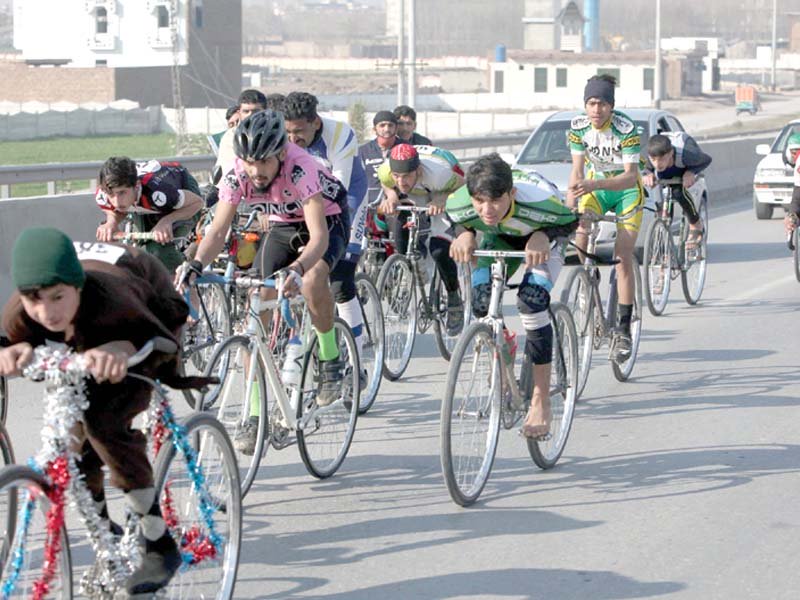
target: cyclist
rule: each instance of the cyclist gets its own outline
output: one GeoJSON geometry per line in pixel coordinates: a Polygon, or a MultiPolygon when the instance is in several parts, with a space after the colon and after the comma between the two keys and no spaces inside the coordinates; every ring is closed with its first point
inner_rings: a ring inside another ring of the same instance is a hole
{"type": "MultiPolygon", "coordinates": [[[[317,112],[318,99],[311,94],[303,92],[292,92],[286,97],[283,109],[288,140],[315,156],[347,189],[348,218],[350,225],[350,235],[346,253],[331,272],[331,285],[339,314],[352,329],[360,356],[363,348],[363,317],[356,293],[355,272],[360,257],[365,224],[367,180],[363,164],[359,156],[355,131],[346,123],[319,116],[317,112]]],[[[360,375],[362,384],[366,385],[366,369],[360,375]]]]}
{"type": "Polygon", "coordinates": [[[387,158],[392,147],[399,143],[397,135],[397,118],[392,111],[382,110],[375,114],[373,121],[373,127],[376,137],[372,140],[359,147],[359,155],[365,167],[368,181],[368,199],[371,204],[376,200],[381,190],[381,186],[378,176],[378,170],[387,158]]]}
{"type": "Polygon", "coordinates": [[[682,184],[673,187],[677,188],[673,196],[681,206],[689,222],[689,234],[685,243],[687,252],[697,249],[702,239],[704,228],[689,190],[695,183],[698,175],[711,164],[712,158],[701,150],[695,140],[684,132],[675,131],[654,135],[649,138],[647,148],[649,164],[643,175],[643,184],[648,187],[654,187],[659,179],[682,178],[682,184]]]}
{"type": "MultiPolygon", "coordinates": [[[[241,122],[253,113],[267,108],[267,99],[265,95],[258,90],[252,89],[245,89],[240,94],[237,101],[238,107],[239,122],[241,122]]],[[[235,127],[229,127],[219,142],[219,146],[214,170],[220,169],[223,173],[227,173],[232,167],[236,157],[233,146],[235,127]]]]}
{"type": "Polygon", "coordinates": [[[197,182],[187,169],[176,162],[160,162],[155,160],[136,162],[126,157],[110,157],[103,165],[98,176],[99,184],[95,198],[96,202],[107,218],[97,229],[96,236],[98,241],[107,242],[113,240],[113,236],[126,216],[130,214],[136,230],[143,232],[153,231],[156,240],[143,243],[145,249],[159,258],[170,271],[174,271],[184,260],[184,256],[171,242],[175,236],[189,236],[195,224],[196,217],[204,205],[197,182]]]}
{"type": "MultiPolygon", "coordinates": [[[[75,245],[64,233],[52,228],[30,228],[19,234],[12,252],[12,278],[16,291],[3,309],[2,326],[13,345],[0,351],[0,375],[16,375],[31,359],[33,346],[61,344],[83,354],[94,380],[87,383],[88,406],[82,427],[73,434],[82,454],[78,465],[100,513],[114,533],[121,533],[120,527],[110,522],[105,501],[103,464],[109,469],[111,484],[123,490],[127,505],[139,516],[144,542],[143,561],[126,584],[129,593],[150,593],[165,586],[183,561],[175,541],[167,530],[155,494],[152,466],[148,461],[145,434],[131,426],[133,419],[149,407],[151,386],[134,379],[125,379],[128,358],[156,335],[177,341],[189,309],[172,285],[171,276],[156,258],[145,252],[114,245],[94,243],[75,245]],[[75,246],[85,249],[81,262],[75,246]]],[[[179,380],[175,356],[154,355],[136,369],[140,373],[174,383],[179,380]]]]}
{"type": "MultiPolygon", "coordinates": [[[[448,218],[454,225],[457,236],[451,246],[450,255],[459,262],[470,262],[476,248],[476,232],[482,232],[481,249],[522,250],[526,252],[525,273],[518,291],[517,305],[526,334],[525,358],[532,361],[534,383],[530,408],[522,429],[523,436],[539,439],[548,436],[551,418],[550,401],[550,365],[552,358],[553,333],[548,314],[550,294],[563,264],[565,240],[578,226],[576,216],[565,206],[556,186],[536,172],[514,171],[496,152],[480,158],[471,165],[466,175],[466,185],[450,196],[446,206],[448,218]]],[[[481,257],[473,273],[473,311],[478,318],[488,313],[491,288],[490,267],[493,259],[481,257]]],[[[517,270],[522,261],[508,259],[508,278],[517,270]]]]}
{"type": "Polygon", "coordinates": [[[795,230],[800,219],[800,164],[797,160],[797,157],[800,152],[800,133],[794,133],[789,136],[784,154],[784,161],[793,168],[793,189],[792,198],[784,218],[784,224],[786,235],[791,234],[795,230]]]}
{"type": "Polygon", "coordinates": [[[433,144],[430,139],[416,132],[417,114],[413,108],[407,105],[399,105],[392,111],[397,118],[397,135],[400,141],[414,145],[423,145],[432,146],[433,144]]]}
{"type": "MultiPolygon", "coordinates": [[[[428,206],[431,228],[428,246],[441,278],[447,290],[448,301],[447,334],[452,337],[459,333],[463,325],[463,303],[460,295],[457,266],[450,256],[451,231],[442,216],[447,197],[463,185],[464,175],[456,157],[447,150],[429,146],[414,146],[402,143],[392,147],[388,160],[379,168],[378,175],[385,197],[379,208],[386,214],[392,215],[401,201],[416,204],[421,201],[428,206]]],[[[402,213],[394,219],[392,235],[398,252],[404,252],[408,242],[408,232],[404,226],[408,218],[408,213],[402,213]]]]}
{"type": "Polygon", "coordinates": [[[238,124],[240,120],[239,107],[238,103],[229,107],[226,111],[225,117],[226,121],[227,128],[235,128],[238,124]]]}
{"type": "MultiPolygon", "coordinates": [[[[619,301],[619,322],[612,341],[612,354],[619,360],[625,361],[630,355],[632,342],[630,328],[635,290],[633,252],[642,218],[640,207],[645,199],[639,176],[640,148],[640,137],[635,123],[623,113],[614,109],[614,96],[615,78],[605,74],[589,78],[584,91],[585,113],[573,118],[568,133],[568,141],[572,156],[572,166],[567,194],[567,205],[574,209],[576,202],[581,213],[585,211],[601,215],[613,209],[618,216],[631,215],[626,220],[618,224],[615,245],[615,256],[620,262],[616,265],[618,275],[617,286],[619,301]]],[[[587,247],[588,223],[582,221],[576,236],[576,244],[581,250],[587,247]]]]}
{"type": "MultiPolygon", "coordinates": [[[[319,342],[321,385],[317,399],[318,405],[328,405],[339,396],[344,365],[340,357],[333,327],[334,307],[329,282],[330,274],[345,252],[349,232],[341,211],[346,210],[346,189],[315,158],[296,145],[288,142],[282,114],[267,109],[253,114],[241,122],[235,131],[234,146],[237,157],[233,168],[221,181],[218,204],[211,224],[199,246],[194,260],[186,264],[187,283],[218,255],[223,247],[227,233],[240,203],[261,204],[269,217],[271,226],[264,242],[262,275],[267,277],[282,269],[287,275],[285,293],[290,296],[299,293],[301,285],[319,342]]],[[[257,414],[252,414],[249,425],[234,442],[240,451],[245,452],[250,438],[246,437],[258,422],[257,414]]],[[[270,297],[265,290],[261,298],[270,297]]]]}

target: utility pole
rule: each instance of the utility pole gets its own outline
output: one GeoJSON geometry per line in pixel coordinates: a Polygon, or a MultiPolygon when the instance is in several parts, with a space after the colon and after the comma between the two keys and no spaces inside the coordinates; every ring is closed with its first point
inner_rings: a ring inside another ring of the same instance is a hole
{"type": "Polygon", "coordinates": [[[183,17],[179,18],[179,12],[181,8],[180,0],[172,0],[169,6],[170,14],[170,31],[173,55],[171,72],[173,104],[175,111],[175,154],[180,157],[187,148],[187,129],[185,111],[182,95],[181,82],[181,72],[179,23],[183,21],[186,25],[186,34],[188,39],[188,19],[183,17]]]}
{"type": "Polygon", "coordinates": [[[409,0],[409,46],[408,50],[409,56],[408,89],[408,100],[407,104],[412,107],[415,107],[416,84],[416,44],[415,25],[416,21],[415,14],[415,6],[416,0],[409,0]]]}
{"type": "Polygon", "coordinates": [[[397,76],[397,105],[403,104],[405,89],[404,79],[405,75],[404,71],[405,67],[404,58],[405,14],[404,8],[405,0],[398,0],[399,18],[398,23],[397,52],[398,67],[397,76]]]}
{"type": "Polygon", "coordinates": [[[774,93],[777,89],[776,70],[776,60],[777,38],[777,0],[773,0],[772,31],[772,53],[771,58],[772,62],[771,81],[771,89],[774,93]]]}
{"type": "Polygon", "coordinates": [[[661,50],[661,0],[656,0],[655,47],[655,60],[654,79],[653,102],[655,109],[661,108],[662,69],[661,50]]]}

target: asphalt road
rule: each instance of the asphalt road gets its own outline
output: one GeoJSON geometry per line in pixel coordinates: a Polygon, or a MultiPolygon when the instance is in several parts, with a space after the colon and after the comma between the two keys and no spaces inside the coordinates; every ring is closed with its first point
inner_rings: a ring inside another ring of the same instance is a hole
{"type": "MultiPolygon", "coordinates": [[[[795,315],[800,291],[778,220],[756,222],[747,196],[720,207],[712,204],[708,280],[700,305],[688,308],[676,285],[664,317],[645,315],[644,332],[634,375],[628,383],[618,383],[598,352],[564,455],[555,469],[546,473],[536,468],[516,431],[503,431],[491,478],[477,504],[465,510],[450,502],[439,467],[439,410],[447,369],[429,334],[419,339],[410,368],[401,382],[385,382],[372,411],[360,419],[352,449],[340,472],[325,482],[308,476],[294,446],[268,455],[246,502],[242,563],[235,598],[387,600],[412,599],[617,599],[640,598],[713,599],[796,599],[800,588],[800,523],[796,495],[800,481],[800,399],[796,391],[800,326],[795,315]]],[[[19,458],[34,451],[39,422],[39,393],[30,383],[14,381],[8,425],[19,458]]],[[[76,539],[78,562],[87,559],[86,544],[76,539]]],[[[513,295],[507,295],[506,313],[515,313],[513,295]]]]}

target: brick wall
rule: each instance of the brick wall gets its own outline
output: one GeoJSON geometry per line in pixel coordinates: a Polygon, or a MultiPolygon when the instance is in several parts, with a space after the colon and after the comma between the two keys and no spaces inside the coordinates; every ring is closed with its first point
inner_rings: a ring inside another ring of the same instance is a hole
{"type": "Polygon", "coordinates": [[[21,64],[7,63],[0,65],[0,81],[6,82],[0,90],[0,99],[15,102],[37,101],[50,103],[64,101],[79,103],[90,102],[109,102],[116,100],[113,69],[93,68],[36,67],[21,64]]]}

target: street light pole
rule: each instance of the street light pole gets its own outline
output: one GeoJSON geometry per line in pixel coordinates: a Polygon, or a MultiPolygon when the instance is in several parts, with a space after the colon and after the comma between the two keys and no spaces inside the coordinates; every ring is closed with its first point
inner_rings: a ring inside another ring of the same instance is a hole
{"type": "Polygon", "coordinates": [[[654,79],[653,102],[655,108],[661,108],[662,71],[661,48],[661,0],[656,0],[655,47],[655,60],[654,79]]]}
{"type": "Polygon", "coordinates": [[[398,68],[397,75],[397,105],[403,104],[404,94],[405,64],[404,59],[405,13],[404,8],[405,0],[398,0],[399,17],[398,24],[397,51],[398,68]]]}
{"type": "Polygon", "coordinates": [[[408,105],[414,107],[415,103],[416,87],[416,43],[415,26],[416,22],[415,9],[415,4],[416,0],[409,0],[408,47],[409,62],[408,81],[408,105]]]}
{"type": "Polygon", "coordinates": [[[771,88],[774,93],[777,87],[776,74],[776,60],[777,38],[777,0],[773,0],[772,38],[772,54],[771,58],[772,62],[771,81],[771,88]]]}

